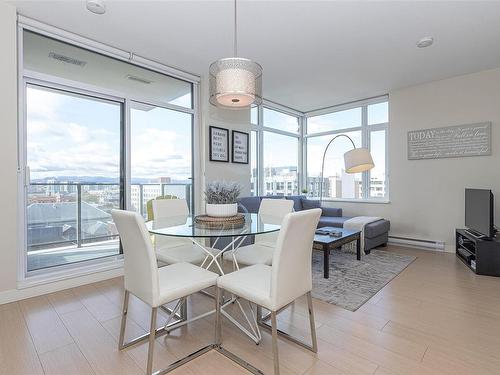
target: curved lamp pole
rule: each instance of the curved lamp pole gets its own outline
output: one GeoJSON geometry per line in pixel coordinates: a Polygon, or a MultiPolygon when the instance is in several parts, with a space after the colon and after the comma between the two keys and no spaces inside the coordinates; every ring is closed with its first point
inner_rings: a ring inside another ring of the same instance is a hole
{"type": "Polygon", "coordinates": [[[336,138],[343,137],[349,139],[352,144],[353,149],[348,151],[344,154],[344,158],[346,170],[347,173],[358,173],[366,171],[371,169],[375,166],[371,155],[368,149],[364,148],[356,148],[355,144],[351,137],[345,134],[339,134],[332,138],[328,143],[323,154],[321,171],[320,182],[320,193],[319,191],[320,204],[321,206],[323,194],[323,187],[324,167],[326,155],[329,147],[336,138]]]}

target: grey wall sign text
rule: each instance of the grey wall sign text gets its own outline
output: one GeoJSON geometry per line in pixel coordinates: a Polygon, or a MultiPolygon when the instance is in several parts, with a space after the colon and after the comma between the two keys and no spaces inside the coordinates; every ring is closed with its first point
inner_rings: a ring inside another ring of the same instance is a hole
{"type": "Polygon", "coordinates": [[[490,121],[482,123],[454,126],[412,131],[408,131],[408,159],[412,160],[462,157],[491,155],[491,137],[492,125],[490,121]]]}

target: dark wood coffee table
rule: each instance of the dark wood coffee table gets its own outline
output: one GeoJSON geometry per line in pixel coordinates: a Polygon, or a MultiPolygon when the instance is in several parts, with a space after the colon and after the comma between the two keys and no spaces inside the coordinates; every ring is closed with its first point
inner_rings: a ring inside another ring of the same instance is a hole
{"type": "Polygon", "coordinates": [[[361,260],[361,250],[360,231],[352,231],[341,228],[324,227],[320,229],[328,230],[329,229],[333,229],[342,233],[341,237],[335,237],[328,235],[323,235],[315,234],[314,239],[313,245],[313,249],[322,250],[324,254],[324,278],[329,278],[329,262],[330,250],[339,248],[343,245],[351,242],[356,240],[356,252],[357,260],[361,260]]]}

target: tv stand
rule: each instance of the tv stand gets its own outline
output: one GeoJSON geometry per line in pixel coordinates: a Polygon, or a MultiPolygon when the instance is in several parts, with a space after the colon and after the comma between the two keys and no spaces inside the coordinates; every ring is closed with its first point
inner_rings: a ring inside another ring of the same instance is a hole
{"type": "Polygon", "coordinates": [[[495,276],[500,277],[500,238],[496,237],[492,238],[483,238],[477,237],[469,232],[469,230],[461,229],[456,229],[456,256],[474,272],[479,275],[495,276]]]}

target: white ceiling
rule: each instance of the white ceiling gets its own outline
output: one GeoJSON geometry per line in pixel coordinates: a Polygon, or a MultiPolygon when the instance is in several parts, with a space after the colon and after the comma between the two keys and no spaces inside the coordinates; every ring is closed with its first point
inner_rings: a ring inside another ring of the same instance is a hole
{"type": "MultiPolygon", "coordinates": [[[[239,55],[259,61],[263,68],[264,98],[304,111],[384,94],[394,89],[500,66],[500,2],[467,1],[463,2],[365,2],[301,1],[240,1],[238,2],[239,18],[239,55]],[[434,36],[435,44],[427,49],[416,49],[415,42],[423,36],[434,36]]],[[[209,64],[216,59],[232,55],[232,18],[233,6],[231,1],[108,1],[106,15],[95,15],[86,10],[84,1],[13,1],[21,14],[125,50],[201,75],[207,74],[209,64]]]]}

